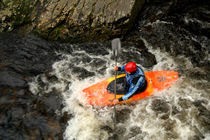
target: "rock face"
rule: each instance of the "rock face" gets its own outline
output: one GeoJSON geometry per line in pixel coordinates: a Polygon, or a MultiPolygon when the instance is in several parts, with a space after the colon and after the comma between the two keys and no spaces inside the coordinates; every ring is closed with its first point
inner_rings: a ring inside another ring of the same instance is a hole
{"type": "Polygon", "coordinates": [[[28,0],[19,0],[15,1],[11,0],[1,0],[0,7],[0,31],[11,31],[15,29],[23,29],[19,27],[24,27],[24,32],[25,31],[34,31],[46,38],[54,40],[59,40],[57,39],[72,41],[86,41],[96,39],[107,39],[114,36],[118,36],[124,33],[129,29],[130,29],[136,18],[144,3],[144,0],[108,0],[104,1],[96,0],[49,0],[51,1],[43,0],[36,0],[32,1],[28,0]]]}
{"type": "Polygon", "coordinates": [[[0,0],[0,32],[6,32],[11,31],[18,28],[18,27],[31,24],[34,19],[31,17],[35,17],[36,16],[31,14],[37,13],[34,11],[36,6],[38,2],[37,0],[32,1],[28,0],[19,0],[15,1],[9,0],[0,0]]]}
{"type": "Polygon", "coordinates": [[[207,53],[209,49],[210,27],[209,19],[210,15],[210,1],[201,1],[196,0],[176,1],[178,2],[173,1],[161,2],[155,2],[145,3],[145,5],[142,9],[139,15],[139,19],[134,30],[129,33],[125,39],[127,42],[131,42],[138,46],[142,46],[141,39],[142,37],[155,49],[159,48],[169,53],[173,56],[183,55],[187,57],[191,62],[195,66],[202,67],[208,71],[209,71],[209,62],[207,53]],[[195,39],[188,39],[193,38],[195,39]]]}
{"type": "Polygon", "coordinates": [[[52,91],[49,95],[43,96],[38,96],[34,95],[30,92],[28,82],[32,81],[32,77],[37,75],[41,73],[47,73],[51,68],[52,63],[57,60],[57,56],[54,49],[58,44],[52,44],[42,40],[35,37],[24,37],[14,34],[0,33],[0,94],[0,139],[62,139],[62,137],[66,122],[70,116],[65,113],[62,115],[56,115],[55,111],[63,109],[61,94],[56,91],[52,91]]]}

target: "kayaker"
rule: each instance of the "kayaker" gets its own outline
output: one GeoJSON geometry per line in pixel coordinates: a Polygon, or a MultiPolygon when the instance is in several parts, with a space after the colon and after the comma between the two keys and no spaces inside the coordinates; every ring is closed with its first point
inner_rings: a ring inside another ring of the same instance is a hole
{"type": "Polygon", "coordinates": [[[125,65],[121,67],[119,67],[115,66],[114,69],[116,71],[126,72],[126,83],[125,85],[127,89],[127,93],[125,95],[118,99],[114,99],[113,101],[115,104],[121,101],[124,101],[128,99],[134,95],[136,93],[143,92],[146,88],[146,83],[145,74],[143,70],[138,66],[137,66],[135,62],[130,62],[125,65]]]}

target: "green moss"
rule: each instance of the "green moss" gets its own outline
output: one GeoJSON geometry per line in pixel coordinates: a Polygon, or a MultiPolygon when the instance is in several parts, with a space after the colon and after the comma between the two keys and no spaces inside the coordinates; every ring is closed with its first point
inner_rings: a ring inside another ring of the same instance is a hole
{"type": "Polygon", "coordinates": [[[45,39],[47,39],[49,35],[49,32],[48,31],[44,31],[36,29],[32,31],[34,32],[32,33],[36,34],[41,37],[45,39]]]}
{"type": "Polygon", "coordinates": [[[4,6],[5,4],[3,12],[6,11],[10,11],[11,14],[9,14],[5,13],[5,17],[8,19],[6,20],[7,24],[9,24],[11,29],[16,29],[20,26],[27,25],[25,24],[30,24],[32,22],[30,17],[32,13],[33,9],[33,6],[34,8],[36,3],[37,5],[37,0],[33,1],[29,0],[3,0],[4,6]]]}
{"type": "MultiPolygon", "coordinates": [[[[94,29],[81,29],[81,27],[75,27],[69,28],[72,30],[69,30],[65,35],[64,31],[68,29],[67,28],[65,24],[63,24],[59,26],[52,30],[53,29],[50,29],[46,31],[36,30],[35,32],[40,36],[46,39],[51,40],[55,40],[63,42],[77,43],[80,42],[87,42],[99,40],[106,40],[107,38],[107,36],[103,34],[94,31],[94,29]],[[80,33],[78,33],[79,30],[77,29],[80,29],[80,33]]],[[[108,31],[107,32],[108,34],[108,31]]],[[[110,34],[110,31],[109,32],[110,34]]]]}
{"type": "Polygon", "coordinates": [[[59,39],[61,35],[63,30],[64,30],[63,27],[63,26],[55,28],[51,33],[50,33],[48,38],[51,40],[58,40],[59,39]]]}
{"type": "Polygon", "coordinates": [[[22,24],[31,22],[30,15],[31,11],[30,4],[31,4],[29,0],[19,0],[15,2],[17,2],[17,6],[15,10],[14,16],[13,16],[15,23],[14,21],[14,26],[18,26],[22,24]]]}
{"type": "Polygon", "coordinates": [[[9,6],[9,3],[13,3],[13,1],[11,0],[2,0],[2,2],[3,2],[5,6],[9,6]]]}

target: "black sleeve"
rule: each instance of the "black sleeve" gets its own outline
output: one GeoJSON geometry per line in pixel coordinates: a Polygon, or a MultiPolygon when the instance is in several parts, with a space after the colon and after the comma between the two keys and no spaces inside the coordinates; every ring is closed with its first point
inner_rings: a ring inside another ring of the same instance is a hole
{"type": "Polygon", "coordinates": [[[122,97],[118,99],[119,102],[123,101],[122,97]]]}
{"type": "Polygon", "coordinates": [[[121,67],[118,67],[118,71],[121,71],[121,67]]]}

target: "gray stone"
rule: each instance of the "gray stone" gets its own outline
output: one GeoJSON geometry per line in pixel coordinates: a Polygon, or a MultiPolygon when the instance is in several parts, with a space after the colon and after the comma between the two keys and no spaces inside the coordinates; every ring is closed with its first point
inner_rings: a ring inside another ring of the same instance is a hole
{"type": "Polygon", "coordinates": [[[62,40],[75,41],[100,39],[104,40],[109,38],[112,36],[118,36],[130,29],[136,18],[144,3],[144,0],[114,0],[116,1],[109,0],[105,1],[89,0],[84,1],[76,0],[66,0],[36,1],[38,0],[33,1],[25,0],[27,1],[18,0],[16,1],[8,0],[5,2],[3,1],[4,5],[0,12],[0,22],[2,23],[0,27],[0,31],[11,31],[17,28],[22,32],[27,32],[34,31],[46,38],[56,40],[62,40]]]}
{"type": "Polygon", "coordinates": [[[0,84],[1,86],[10,87],[24,87],[26,83],[24,82],[26,81],[22,80],[20,75],[11,71],[0,71],[0,84]]]}

